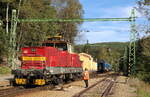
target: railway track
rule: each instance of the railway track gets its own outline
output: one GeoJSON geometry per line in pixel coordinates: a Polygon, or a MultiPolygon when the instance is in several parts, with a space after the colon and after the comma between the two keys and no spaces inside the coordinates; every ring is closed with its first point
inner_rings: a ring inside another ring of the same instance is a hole
{"type": "Polygon", "coordinates": [[[112,88],[115,83],[115,82],[117,78],[117,76],[115,76],[111,79],[113,80],[109,80],[109,84],[108,85],[101,95],[101,97],[107,97],[109,95],[112,88]]]}
{"type": "Polygon", "coordinates": [[[94,84],[87,88],[77,94],[76,94],[72,97],[107,97],[109,95],[112,88],[114,84],[116,79],[117,79],[117,75],[115,74],[106,76],[105,77],[94,84]]]}
{"type": "MultiPolygon", "coordinates": [[[[55,85],[51,85],[53,84],[39,87],[31,88],[17,87],[12,87],[4,89],[0,89],[0,97],[13,97],[17,95],[21,95],[25,93],[29,93],[43,90],[51,90],[55,88],[55,85]]],[[[103,81],[106,79],[108,79],[106,78],[112,74],[107,73],[105,74],[94,74],[90,75],[93,76],[91,78],[105,77],[107,77],[99,82],[99,83],[103,81]]],[[[97,85],[98,83],[93,85],[92,86],[91,88],[97,85]]],[[[72,83],[70,82],[66,82],[68,83],[63,83],[65,84],[72,83]]],[[[84,92],[83,90],[83,93],[86,92],[86,88],[84,92]]],[[[81,96],[76,96],[79,97],[81,96]]],[[[78,78],[77,80],[79,80],[78,78]]]]}
{"type": "Polygon", "coordinates": [[[21,95],[21,94],[34,92],[44,90],[50,89],[49,90],[54,88],[56,86],[52,85],[48,85],[46,86],[31,88],[17,87],[14,87],[6,89],[1,89],[0,92],[0,97],[13,97],[17,95],[21,95]]]}

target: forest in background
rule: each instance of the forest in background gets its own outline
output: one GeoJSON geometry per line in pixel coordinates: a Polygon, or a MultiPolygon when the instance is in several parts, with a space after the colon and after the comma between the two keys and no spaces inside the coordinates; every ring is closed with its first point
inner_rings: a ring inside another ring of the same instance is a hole
{"type": "Polygon", "coordinates": [[[145,36],[141,38],[139,38],[137,42],[136,57],[137,55],[136,62],[136,66],[137,64],[136,68],[137,72],[136,71],[136,76],[141,79],[149,83],[150,83],[150,1],[148,0],[140,0],[138,3],[138,7],[136,7],[137,11],[139,11],[141,14],[142,15],[147,19],[147,23],[141,25],[137,25],[139,26],[138,28],[140,29],[136,30],[140,33],[143,32],[145,33],[145,36]]]}
{"type": "Polygon", "coordinates": [[[79,52],[77,53],[81,53],[84,52],[89,54],[92,55],[92,56],[96,62],[102,60],[103,60],[112,65],[112,67],[116,72],[119,68],[119,62],[123,56],[125,52],[126,48],[127,46],[128,48],[129,43],[127,42],[103,42],[105,43],[101,43],[89,44],[88,43],[84,45],[79,45],[75,46],[75,50],[79,52]]]}
{"type": "Polygon", "coordinates": [[[91,56],[92,54],[92,56],[96,62],[98,62],[102,60],[104,60],[106,63],[111,64],[112,69],[113,71],[117,71],[118,73],[118,71],[127,72],[127,63],[122,62],[126,60],[124,60],[124,55],[126,52],[126,48],[128,47],[129,43],[127,42],[105,42],[103,43],[88,44],[84,45],[78,45],[75,47],[76,51],[80,52],[78,53],[83,52],[90,54],[91,56]]]}

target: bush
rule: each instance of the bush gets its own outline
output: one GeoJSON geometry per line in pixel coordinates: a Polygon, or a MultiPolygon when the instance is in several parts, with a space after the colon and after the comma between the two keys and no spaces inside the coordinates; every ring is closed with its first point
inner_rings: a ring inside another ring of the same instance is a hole
{"type": "Polygon", "coordinates": [[[145,91],[144,89],[139,89],[138,88],[137,93],[138,96],[136,97],[150,97],[150,93],[145,91]]]}
{"type": "Polygon", "coordinates": [[[11,70],[9,67],[3,66],[1,67],[0,68],[0,74],[8,74],[12,71],[11,70]]]}
{"type": "Polygon", "coordinates": [[[150,72],[146,72],[142,71],[144,72],[139,72],[137,75],[138,78],[148,83],[150,83],[150,72]]]}

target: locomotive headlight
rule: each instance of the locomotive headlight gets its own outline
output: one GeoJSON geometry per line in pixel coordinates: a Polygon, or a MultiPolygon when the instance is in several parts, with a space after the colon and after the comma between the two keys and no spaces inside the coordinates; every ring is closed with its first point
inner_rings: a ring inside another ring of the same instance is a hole
{"type": "Polygon", "coordinates": [[[28,53],[28,51],[26,50],[24,50],[23,53],[28,53]]]}

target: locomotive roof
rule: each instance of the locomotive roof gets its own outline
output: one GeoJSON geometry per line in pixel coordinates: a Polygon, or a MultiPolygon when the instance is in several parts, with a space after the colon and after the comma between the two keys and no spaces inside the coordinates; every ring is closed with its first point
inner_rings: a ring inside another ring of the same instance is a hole
{"type": "Polygon", "coordinates": [[[70,42],[63,39],[61,35],[57,35],[59,36],[49,36],[48,35],[47,40],[46,40],[41,43],[63,43],[72,44],[70,42]]]}
{"type": "Polygon", "coordinates": [[[43,43],[64,43],[71,44],[71,43],[64,41],[59,40],[58,42],[58,40],[56,41],[47,40],[42,42],[43,43]]]}

